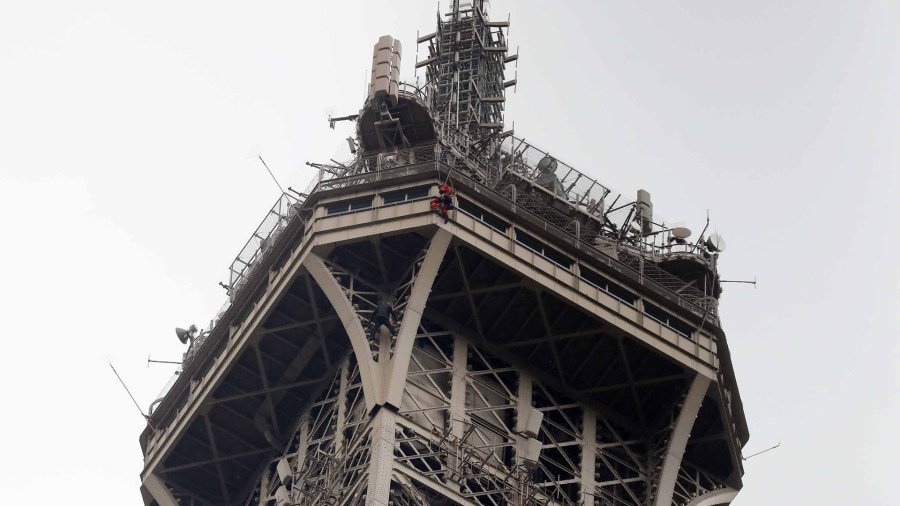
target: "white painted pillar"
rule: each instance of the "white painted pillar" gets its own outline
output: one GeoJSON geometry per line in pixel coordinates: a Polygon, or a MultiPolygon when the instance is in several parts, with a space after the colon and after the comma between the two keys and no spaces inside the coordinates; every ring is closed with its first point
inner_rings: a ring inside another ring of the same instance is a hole
{"type": "Polygon", "coordinates": [[[376,405],[381,403],[381,382],[371,355],[367,337],[359,317],[340,285],[325,264],[322,258],[311,252],[306,259],[305,265],[310,274],[324,293],[338,315],[351,343],[358,364],[367,410],[371,412],[376,405]]]}
{"type": "Polygon", "coordinates": [[[597,448],[596,444],[597,414],[586,407],[583,411],[583,420],[581,454],[581,488],[582,504],[587,505],[594,505],[595,486],[596,458],[597,448]]]}
{"type": "Polygon", "coordinates": [[[372,444],[367,493],[365,506],[389,506],[390,491],[393,469],[393,454],[395,443],[396,414],[390,410],[382,408],[376,414],[372,421],[372,444]]]}
{"type": "Polygon", "coordinates": [[[432,239],[412,287],[403,315],[402,324],[398,332],[393,357],[390,362],[389,373],[389,382],[385,388],[387,403],[397,408],[401,407],[402,398],[415,339],[425,306],[442,261],[452,238],[452,234],[440,228],[432,239]]]}

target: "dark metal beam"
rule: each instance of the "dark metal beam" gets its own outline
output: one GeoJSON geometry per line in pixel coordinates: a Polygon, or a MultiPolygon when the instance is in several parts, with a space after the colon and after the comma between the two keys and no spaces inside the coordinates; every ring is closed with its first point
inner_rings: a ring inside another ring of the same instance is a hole
{"type": "Polygon", "coordinates": [[[162,473],[173,473],[207,465],[219,463],[232,460],[236,460],[273,452],[273,449],[266,447],[267,448],[247,451],[225,456],[221,456],[211,459],[193,462],[189,464],[185,464],[164,469],[162,473]]]}
{"type": "Polygon", "coordinates": [[[211,404],[219,404],[241,399],[263,395],[284,390],[289,390],[295,388],[315,385],[326,380],[323,378],[318,378],[316,379],[304,380],[276,386],[260,390],[249,392],[218,398],[211,401],[211,404]]]}
{"type": "Polygon", "coordinates": [[[229,504],[231,501],[221,464],[220,457],[213,433],[210,421],[207,416],[203,416],[207,434],[215,463],[219,480],[219,483],[222,495],[226,500],[229,504]]]}

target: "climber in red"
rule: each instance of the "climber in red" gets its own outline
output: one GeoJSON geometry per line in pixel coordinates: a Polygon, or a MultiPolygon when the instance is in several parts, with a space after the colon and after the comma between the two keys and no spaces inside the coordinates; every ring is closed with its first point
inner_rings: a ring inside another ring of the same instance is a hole
{"type": "Polygon", "coordinates": [[[432,198],[431,205],[432,209],[440,213],[443,217],[445,223],[449,220],[448,212],[453,209],[453,203],[452,199],[453,193],[453,189],[448,185],[442,183],[439,187],[439,197],[432,198]]]}

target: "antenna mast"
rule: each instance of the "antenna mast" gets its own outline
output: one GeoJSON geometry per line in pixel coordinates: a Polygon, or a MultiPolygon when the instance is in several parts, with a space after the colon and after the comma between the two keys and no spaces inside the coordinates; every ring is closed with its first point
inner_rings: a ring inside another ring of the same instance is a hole
{"type": "Polygon", "coordinates": [[[261,156],[262,155],[257,155],[261,162],[272,178],[275,183],[279,188],[282,194],[286,193],[282,186],[280,184],[277,179],[269,168],[268,166],[261,156]]]}
{"type": "Polygon", "coordinates": [[[416,63],[416,67],[426,67],[426,89],[429,107],[438,122],[451,128],[466,136],[472,141],[485,138],[502,131],[504,123],[505,88],[515,85],[515,80],[504,82],[505,64],[515,60],[516,56],[507,56],[507,36],[509,21],[490,21],[484,11],[485,1],[477,0],[462,6],[459,0],[453,0],[450,12],[439,18],[436,32],[419,38],[417,42],[428,44],[428,57],[416,63]]]}
{"type": "Polygon", "coordinates": [[[112,370],[127,393],[143,418],[149,421],[149,416],[143,412],[139,405],[126,385],[110,361],[108,363],[112,370]]]}

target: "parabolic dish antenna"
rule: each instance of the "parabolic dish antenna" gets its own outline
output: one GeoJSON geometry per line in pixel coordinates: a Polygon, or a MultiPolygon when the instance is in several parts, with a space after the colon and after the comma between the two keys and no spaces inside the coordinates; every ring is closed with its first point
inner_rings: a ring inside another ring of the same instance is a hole
{"type": "Polygon", "coordinates": [[[726,248],[726,244],[724,239],[721,235],[717,233],[712,233],[706,241],[705,245],[710,252],[723,252],[726,248]]]}
{"type": "Polygon", "coordinates": [[[629,224],[630,229],[634,232],[639,234],[642,230],[641,223],[637,220],[632,220],[629,224]]]}
{"type": "Polygon", "coordinates": [[[544,175],[552,174],[556,172],[557,166],[557,161],[552,157],[547,155],[538,162],[537,169],[544,175]]]}
{"type": "Polygon", "coordinates": [[[682,227],[676,227],[672,229],[672,235],[677,239],[687,239],[691,234],[690,228],[682,227]]]}

